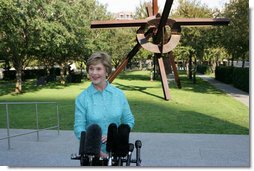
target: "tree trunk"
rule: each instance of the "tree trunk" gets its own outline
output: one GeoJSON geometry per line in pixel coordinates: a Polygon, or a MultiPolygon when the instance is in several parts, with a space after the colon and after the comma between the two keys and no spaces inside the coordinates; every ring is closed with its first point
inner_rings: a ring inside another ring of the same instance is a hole
{"type": "Polygon", "coordinates": [[[60,66],[60,82],[61,84],[65,84],[65,79],[64,75],[65,63],[61,63],[60,66]]]}
{"type": "Polygon", "coordinates": [[[242,58],[242,68],[244,68],[245,64],[245,60],[246,59],[242,58]]]}
{"type": "Polygon", "coordinates": [[[192,54],[189,55],[189,59],[188,72],[188,78],[191,79],[192,79],[192,54]]]}
{"type": "Polygon", "coordinates": [[[211,64],[212,68],[211,66],[211,72],[214,73],[217,66],[218,66],[216,62],[211,64]]]}
{"type": "Polygon", "coordinates": [[[170,61],[169,56],[164,56],[163,59],[163,61],[165,69],[166,75],[169,76],[169,74],[172,74],[171,64],[170,61]]]}
{"type": "Polygon", "coordinates": [[[232,55],[231,64],[232,68],[234,65],[234,57],[232,55]]]}
{"type": "Polygon", "coordinates": [[[139,70],[142,70],[143,69],[142,64],[142,60],[139,60],[139,70]]]}
{"type": "Polygon", "coordinates": [[[185,60],[183,60],[183,64],[182,67],[183,65],[183,70],[186,71],[187,69],[187,65],[185,60]]]}
{"type": "Polygon", "coordinates": [[[153,80],[159,79],[158,78],[159,74],[160,70],[159,72],[158,61],[157,62],[156,57],[154,54],[154,58],[153,61],[154,59],[153,65],[154,63],[153,72],[153,80]]]}
{"type": "Polygon", "coordinates": [[[196,73],[197,61],[195,57],[194,64],[193,69],[194,67],[193,74],[193,82],[195,85],[196,81],[196,73]]]}
{"type": "Polygon", "coordinates": [[[15,93],[22,93],[22,67],[17,67],[16,70],[16,82],[15,93]]]}

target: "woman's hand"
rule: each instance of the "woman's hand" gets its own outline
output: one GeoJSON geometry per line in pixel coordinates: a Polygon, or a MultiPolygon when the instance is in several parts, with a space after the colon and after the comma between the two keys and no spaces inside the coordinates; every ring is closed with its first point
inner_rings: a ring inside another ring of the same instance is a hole
{"type": "Polygon", "coordinates": [[[101,138],[102,144],[103,144],[107,142],[107,136],[102,136],[102,140],[101,138]]]}
{"type": "Polygon", "coordinates": [[[108,156],[109,155],[101,151],[100,152],[100,157],[103,158],[107,158],[108,156]]]}
{"type": "MultiPolygon", "coordinates": [[[[107,156],[109,155],[101,151],[100,152],[100,157],[105,158],[109,157],[107,156]]],[[[101,138],[102,144],[105,144],[107,141],[107,136],[102,136],[102,140],[101,138]]]]}

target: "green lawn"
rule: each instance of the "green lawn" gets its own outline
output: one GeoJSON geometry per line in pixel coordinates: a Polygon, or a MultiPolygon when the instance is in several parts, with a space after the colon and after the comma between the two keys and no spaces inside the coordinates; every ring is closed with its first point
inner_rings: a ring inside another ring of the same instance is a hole
{"type": "MultiPolygon", "coordinates": [[[[133,71],[123,73],[115,80],[113,84],[124,91],[128,99],[136,121],[135,126],[133,131],[140,132],[159,132],[182,133],[200,133],[223,134],[249,134],[249,109],[241,103],[198,78],[196,84],[194,84],[186,78],[186,75],[180,75],[182,85],[182,89],[178,89],[172,81],[169,85],[172,98],[169,102],[164,100],[160,81],[149,81],[149,71],[133,71]]],[[[68,130],[73,129],[74,113],[74,101],[76,96],[85,88],[90,84],[88,80],[79,84],[70,84],[66,86],[52,84],[42,87],[36,87],[34,82],[30,81],[25,83],[24,87],[25,93],[21,95],[17,95],[10,93],[14,85],[10,83],[1,82],[0,87],[0,102],[7,101],[54,101],[59,103],[60,119],[60,123],[61,129],[68,130]]],[[[10,112],[11,128],[35,128],[35,110],[34,105],[15,105],[10,108],[10,112]]],[[[49,111],[56,111],[53,105],[39,105],[38,112],[39,110],[40,128],[54,125],[56,121],[55,113],[49,111]]],[[[0,127],[5,127],[6,116],[3,104],[0,108],[0,127]]]]}

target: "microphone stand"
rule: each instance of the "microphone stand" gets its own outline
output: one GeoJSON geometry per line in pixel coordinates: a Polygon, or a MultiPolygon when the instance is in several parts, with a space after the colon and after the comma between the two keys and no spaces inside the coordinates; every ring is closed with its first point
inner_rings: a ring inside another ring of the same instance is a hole
{"type": "Polygon", "coordinates": [[[112,166],[112,152],[110,150],[108,160],[108,166],[112,166]]]}
{"type": "Polygon", "coordinates": [[[93,166],[93,162],[94,156],[92,155],[88,155],[88,159],[90,167],[91,166],[93,166]]]}
{"type": "Polygon", "coordinates": [[[131,159],[133,150],[134,150],[134,145],[130,143],[129,146],[129,151],[127,157],[126,166],[130,166],[131,159]]]}
{"type": "Polygon", "coordinates": [[[143,143],[139,140],[138,139],[135,143],[136,153],[136,166],[141,166],[141,164],[140,151],[142,144],[143,143]]]}
{"type": "Polygon", "coordinates": [[[119,157],[118,160],[118,166],[122,166],[122,157],[119,157]]]}

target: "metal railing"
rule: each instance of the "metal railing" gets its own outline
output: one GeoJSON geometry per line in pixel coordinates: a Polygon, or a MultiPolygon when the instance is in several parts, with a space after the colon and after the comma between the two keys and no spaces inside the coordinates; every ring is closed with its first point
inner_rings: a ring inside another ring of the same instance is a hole
{"type": "Polygon", "coordinates": [[[5,105],[6,117],[6,124],[7,136],[2,138],[0,138],[0,140],[8,139],[8,150],[12,149],[11,148],[11,141],[10,143],[11,138],[15,137],[29,134],[33,133],[37,133],[37,141],[39,141],[39,133],[40,131],[52,129],[57,128],[58,136],[59,134],[60,126],[59,115],[58,104],[55,102],[0,102],[0,105],[5,105]],[[33,104],[35,105],[35,109],[36,125],[36,130],[27,132],[26,133],[22,133],[14,135],[10,135],[10,124],[9,109],[9,105],[21,105],[19,104],[24,105],[33,104]],[[38,104],[55,104],[56,106],[56,112],[57,122],[55,126],[53,126],[45,128],[40,129],[39,126],[39,121],[38,108],[38,104]]]}

